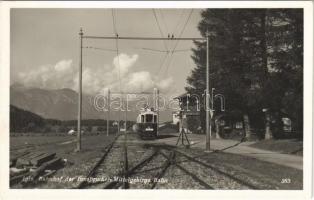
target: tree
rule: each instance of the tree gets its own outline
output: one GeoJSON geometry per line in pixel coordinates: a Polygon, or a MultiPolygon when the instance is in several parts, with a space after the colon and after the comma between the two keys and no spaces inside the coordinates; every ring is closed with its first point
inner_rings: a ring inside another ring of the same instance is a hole
{"type": "MultiPolygon", "coordinates": [[[[303,77],[303,36],[303,18],[301,9],[208,9],[201,13],[202,19],[199,24],[198,28],[202,36],[205,37],[207,29],[212,32],[214,36],[210,39],[209,46],[210,52],[209,56],[210,62],[210,87],[215,87],[216,91],[224,95],[226,100],[226,109],[229,111],[240,110],[246,122],[245,127],[250,125],[247,121],[252,121],[253,128],[260,128],[264,126],[264,117],[263,108],[268,108],[270,113],[275,117],[280,118],[280,112],[284,112],[294,119],[296,128],[301,130],[303,121],[302,117],[303,77]]],[[[194,93],[201,95],[206,87],[206,43],[202,42],[195,42],[192,58],[196,64],[196,68],[192,70],[191,74],[187,79],[189,86],[185,89],[190,93],[194,93]]],[[[202,121],[201,125],[204,130],[205,124],[204,105],[202,102],[201,107],[201,117],[202,121]]],[[[272,126],[275,130],[280,130],[281,123],[272,126]]]]}
{"type": "MultiPolygon", "coordinates": [[[[250,74],[244,72],[250,72],[250,64],[248,61],[247,57],[253,57],[250,55],[252,51],[248,51],[242,46],[247,45],[248,37],[244,34],[250,34],[249,29],[245,33],[247,23],[246,18],[250,11],[251,10],[221,9],[207,9],[202,14],[203,18],[198,27],[202,35],[205,36],[208,29],[215,35],[210,39],[209,46],[210,52],[209,56],[210,74],[210,87],[215,87],[216,91],[224,95],[226,100],[226,107],[230,110],[242,110],[244,115],[248,110],[247,96],[250,86],[247,81],[250,74]],[[249,52],[250,54],[245,54],[245,52],[249,52]]],[[[193,93],[202,94],[206,87],[205,81],[206,51],[205,43],[195,42],[196,49],[193,49],[193,54],[192,58],[197,66],[192,72],[190,77],[188,77],[187,81],[189,85],[186,89],[188,92],[193,93]]],[[[202,127],[205,127],[205,122],[203,117],[202,127]]],[[[202,109],[201,115],[202,115],[205,109],[202,109]]],[[[203,104],[200,108],[204,108],[203,104]]]]}
{"type": "Polygon", "coordinates": [[[269,37],[270,48],[269,59],[271,60],[270,67],[272,71],[272,77],[265,89],[271,90],[275,81],[277,82],[276,87],[277,92],[275,98],[269,99],[268,103],[270,108],[274,110],[278,113],[285,113],[291,118],[294,123],[294,129],[300,134],[297,136],[302,136],[303,132],[303,9],[278,9],[269,11],[270,24],[269,37]],[[276,101],[278,101],[280,105],[276,105],[276,101]]]}

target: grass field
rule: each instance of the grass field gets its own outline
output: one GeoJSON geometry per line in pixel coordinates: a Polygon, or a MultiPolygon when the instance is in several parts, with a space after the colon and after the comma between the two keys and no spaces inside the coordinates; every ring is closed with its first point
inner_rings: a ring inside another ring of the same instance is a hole
{"type": "Polygon", "coordinates": [[[186,153],[190,153],[192,156],[209,164],[216,167],[222,171],[230,173],[239,178],[258,186],[259,188],[268,189],[290,189],[297,190],[302,189],[303,181],[303,171],[296,169],[263,161],[253,158],[245,156],[227,153],[222,152],[205,154],[202,150],[196,150],[196,149],[192,151],[183,149],[186,153]],[[285,179],[289,179],[291,181],[287,184],[281,182],[285,179]]]}
{"type": "MultiPolygon", "coordinates": [[[[10,156],[17,152],[23,152],[27,151],[31,152],[38,151],[51,152],[55,152],[57,157],[67,160],[66,165],[62,168],[57,171],[55,175],[58,176],[83,176],[87,173],[89,168],[98,160],[107,144],[111,142],[116,135],[95,135],[91,136],[87,135],[82,135],[82,151],[75,153],[74,151],[76,147],[76,136],[26,136],[10,137],[10,156]]],[[[68,183],[55,183],[51,183],[45,184],[39,187],[48,188],[68,188],[72,186],[68,183]]],[[[15,185],[14,188],[20,188],[22,185],[15,185]]]]}
{"type": "Polygon", "coordinates": [[[252,147],[267,150],[281,153],[288,154],[292,154],[300,156],[304,155],[303,154],[303,143],[301,139],[301,141],[296,139],[285,139],[277,140],[271,139],[273,140],[263,140],[255,143],[251,145],[252,147]]]}

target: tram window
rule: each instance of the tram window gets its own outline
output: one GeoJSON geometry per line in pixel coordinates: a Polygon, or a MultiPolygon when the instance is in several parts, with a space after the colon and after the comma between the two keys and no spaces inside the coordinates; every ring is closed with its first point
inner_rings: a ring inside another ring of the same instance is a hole
{"type": "Polygon", "coordinates": [[[154,115],[154,123],[157,123],[157,115],[154,115]]]}
{"type": "Polygon", "coordinates": [[[143,124],[144,120],[144,115],[141,115],[141,121],[143,124]]]}
{"type": "Polygon", "coordinates": [[[149,123],[154,121],[152,121],[153,119],[153,115],[151,114],[147,114],[146,117],[146,122],[149,123]]]}

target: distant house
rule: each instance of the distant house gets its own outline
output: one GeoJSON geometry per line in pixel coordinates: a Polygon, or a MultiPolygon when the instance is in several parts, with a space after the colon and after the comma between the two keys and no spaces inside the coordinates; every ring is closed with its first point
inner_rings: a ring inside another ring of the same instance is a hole
{"type": "Polygon", "coordinates": [[[59,126],[58,125],[54,125],[52,126],[51,127],[51,132],[57,133],[59,130],[59,126]]]}
{"type": "Polygon", "coordinates": [[[214,119],[215,127],[215,131],[220,137],[224,138],[228,139],[226,138],[240,137],[244,137],[245,135],[245,129],[242,117],[241,115],[236,115],[229,113],[222,113],[217,115],[216,115],[214,119]]]}
{"type": "Polygon", "coordinates": [[[269,119],[269,123],[271,135],[269,136],[268,134],[268,138],[288,138],[295,136],[296,138],[296,134],[298,134],[295,129],[293,121],[285,112],[281,111],[277,113],[277,116],[270,116],[269,119]],[[281,127],[281,129],[278,129],[278,127],[281,127]]]}
{"type": "MultiPolygon", "coordinates": [[[[76,133],[77,132],[73,129],[69,130],[67,134],[70,135],[75,135],[76,133]]],[[[82,128],[80,133],[83,134],[87,131],[84,130],[82,128]]]]}
{"type": "Polygon", "coordinates": [[[283,125],[283,131],[286,132],[292,132],[292,123],[291,119],[287,117],[283,117],[282,119],[283,125]]]}
{"type": "Polygon", "coordinates": [[[92,126],[91,131],[93,133],[97,133],[98,129],[98,126],[92,126]]]}
{"type": "Polygon", "coordinates": [[[76,131],[72,129],[68,131],[68,135],[75,135],[76,133],[76,131]]]}
{"type": "MultiPolygon", "coordinates": [[[[180,128],[185,130],[186,133],[205,133],[201,126],[201,118],[200,107],[199,102],[200,100],[186,93],[174,98],[178,100],[180,105],[180,110],[177,115],[178,115],[178,119],[180,124],[180,128]]],[[[236,114],[232,113],[228,113],[222,112],[224,113],[217,114],[215,113],[213,120],[214,123],[212,127],[213,133],[212,135],[218,138],[230,138],[234,136],[238,136],[242,137],[245,133],[243,120],[241,115],[236,114]]],[[[173,123],[176,119],[175,116],[176,112],[173,115],[173,123]]]]}

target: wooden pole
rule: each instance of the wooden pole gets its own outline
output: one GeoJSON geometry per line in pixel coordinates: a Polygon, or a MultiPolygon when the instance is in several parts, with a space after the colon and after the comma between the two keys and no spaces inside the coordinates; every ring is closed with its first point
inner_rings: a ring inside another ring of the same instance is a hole
{"type": "Polygon", "coordinates": [[[108,104],[108,109],[107,124],[107,136],[109,136],[109,134],[110,128],[109,130],[110,122],[110,89],[108,89],[108,97],[107,95],[108,100],[107,98],[108,104]]]}
{"type": "Polygon", "coordinates": [[[206,107],[205,105],[206,113],[206,151],[208,151],[210,150],[210,146],[211,128],[211,123],[210,110],[209,93],[210,95],[209,88],[209,72],[210,74],[209,67],[209,34],[207,31],[206,36],[206,107]]]}
{"type": "Polygon", "coordinates": [[[118,134],[120,134],[120,110],[119,108],[118,117],[118,134]]]}
{"type": "Polygon", "coordinates": [[[79,67],[79,88],[78,105],[78,115],[77,132],[77,146],[76,151],[80,151],[81,149],[81,126],[82,108],[82,55],[83,37],[83,31],[81,27],[79,34],[80,38],[80,50],[79,67]]]}
{"type": "Polygon", "coordinates": [[[159,108],[160,110],[159,105],[159,89],[157,89],[157,137],[159,134],[159,108]]]}
{"type": "Polygon", "coordinates": [[[125,113],[125,135],[127,132],[127,113],[128,99],[128,95],[126,92],[125,97],[126,104],[125,113]]]}
{"type": "MultiPolygon", "coordinates": [[[[120,134],[120,127],[121,113],[121,107],[120,107],[118,113],[118,134],[120,134]]],[[[120,101],[120,105],[121,105],[121,94],[119,100],[120,101]]]]}
{"type": "Polygon", "coordinates": [[[157,125],[157,137],[159,134],[159,90],[156,88],[154,88],[154,97],[155,95],[154,99],[155,103],[155,107],[157,114],[157,123],[156,121],[157,125]]]}

